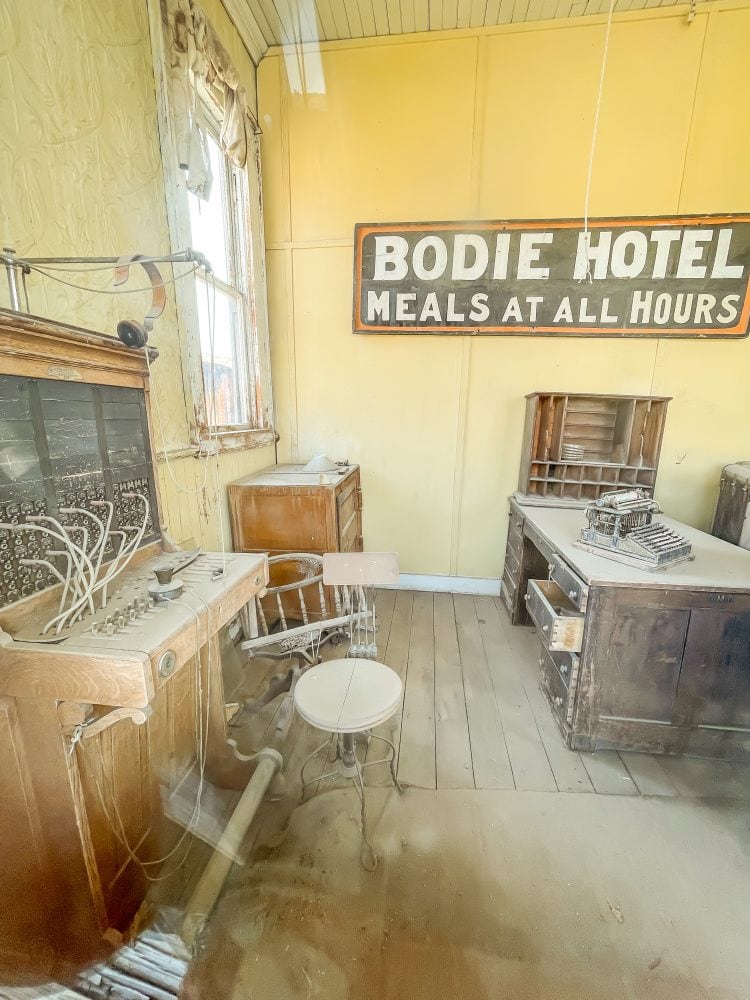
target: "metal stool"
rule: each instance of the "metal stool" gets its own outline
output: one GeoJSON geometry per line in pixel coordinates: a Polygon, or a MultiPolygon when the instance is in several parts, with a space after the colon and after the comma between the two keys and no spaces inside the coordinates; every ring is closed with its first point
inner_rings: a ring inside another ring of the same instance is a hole
{"type": "Polygon", "coordinates": [[[367,870],[375,870],[378,860],[368,838],[365,793],[363,774],[365,768],[388,762],[394,786],[402,792],[396,773],[396,752],[394,744],[386,738],[372,734],[371,730],[389,719],[398,711],[402,696],[402,683],[396,672],[382,663],[369,659],[353,657],[328,661],[309,670],[300,677],[294,690],[294,704],[299,715],[311,726],[329,733],[330,737],[306,759],[301,768],[302,802],[307,788],[329,778],[340,775],[352,781],[360,796],[363,849],[361,862],[367,870]],[[305,781],[304,772],[309,763],[333,744],[335,748],[335,768],[309,781],[305,781]],[[390,748],[390,754],[381,759],[362,763],[357,756],[357,744],[369,745],[372,739],[384,743],[390,748]]]}

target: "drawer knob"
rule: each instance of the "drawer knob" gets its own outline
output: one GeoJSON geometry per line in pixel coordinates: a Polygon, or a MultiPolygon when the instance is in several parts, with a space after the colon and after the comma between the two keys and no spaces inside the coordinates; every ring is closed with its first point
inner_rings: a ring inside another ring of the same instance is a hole
{"type": "Polygon", "coordinates": [[[548,625],[544,625],[541,630],[545,633],[549,631],[549,627],[548,625]]]}
{"type": "Polygon", "coordinates": [[[531,595],[529,595],[528,593],[524,595],[524,598],[525,602],[529,602],[531,595]]]}
{"type": "Polygon", "coordinates": [[[557,707],[561,707],[563,703],[563,701],[562,697],[558,696],[554,697],[554,702],[557,707]]]}
{"type": "Polygon", "coordinates": [[[567,674],[569,668],[567,664],[563,663],[560,667],[560,670],[563,675],[567,674]]]}
{"type": "Polygon", "coordinates": [[[578,598],[578,594],[576,590],[572,590],[568,592],[569,599],[574,600],[574,601],[578,598]]]}

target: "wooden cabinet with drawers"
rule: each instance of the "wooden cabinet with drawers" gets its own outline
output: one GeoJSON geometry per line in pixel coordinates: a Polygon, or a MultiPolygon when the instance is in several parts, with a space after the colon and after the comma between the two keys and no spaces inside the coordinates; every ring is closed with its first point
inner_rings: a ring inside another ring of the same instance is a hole
{"type": "Polygon", "coordinates": [[[526,505],[512,500],[508,549],[501,594],[515,624],[534,624],[540,639],[540,681],[567,746],[579,750],[614,748],[673,754],[683,753],[721,758],[750,760],[750,553],[691,527],[663,519],[691,541],[694,560],[656,572],[619,563],[575,546],[585,519],[582,510],[526,505]]]}
{"type": "Polygon", "coordinates": [[[230,484],[228,490],[231,526],[234,549],[239,552],[267,552],[271,555],[293,552],[323,553],[341,551],[362,551],[362,495],[358,465],[343,466],[334,472],[318,473],[305,472],[303,465],[284,464],[271,467],[230,484]]]}

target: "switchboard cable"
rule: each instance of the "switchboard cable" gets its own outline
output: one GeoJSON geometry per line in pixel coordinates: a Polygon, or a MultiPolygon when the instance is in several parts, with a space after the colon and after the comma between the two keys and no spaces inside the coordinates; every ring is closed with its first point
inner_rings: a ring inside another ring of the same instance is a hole
{"type": "MultiPolygon", "coordinates": [[[[35,524],[44,521],[52,525],[53,530],[57,531],[66,545],[70,543],[76,545],[71,538],[69,532],[77,528],[82,534],[83,543],[78,550],[83,553],[84,561],[88,563],[89,575],[93,575],[93,565],[90,561],[90,553],[87,559],[88,531],[84,526],[64,526],[54,517],[47,515],[27,515],[27,523],[35,524]]],[[[82,592],[85,578],[83,565],[74,560],[80,577],[73,577],[74,585],[82,592]]],[[[94,610],[92,605],[90,610],[94,610]]]]}
{"type": "MultiPolygon", "coordinates": [[[[109,504],[110,512],[106,530],[103,522],[93,512],[81,507],[59,507],[59,513],[66,516],[73,515],[83,515],[92,519],[98,527],[99,534],[95,543],[89,552],[89,556],[92,560],[99,553],[94,569],[93,583],[98,577],[105,545],[106,534],[111,522],[113,505],[109,504]]],[[[83,605],[72,621],[71,624],[83,615],[83,605]]],[[[77,526],[65,526],[67,532],[75,530],[77,526]]],[[[85,539],[83,549],[87,548],[85,539]]]]}
{"type": "MultiPolygon", "coordinates": [[[[112,805],[112,814],[107,807],[102,786],[96,774],[89,768],[89,775],[95,787],[102,811],[115,836],[129,857],[140,869],[147,881],[157,883],[168,880],[182,868],[190,849],[190,844],[183,857],[168,872],[153,876],[148,869],[162,865],[176,854],[186,839],[197,827],[200,818],[205,779],[205,767],[207,754],[210,713],[210,701],[212,662],[212,645],[210,641],[209,616],[206,623],[206,644],[208,648],[207,659],[205,701],[206,710],[204,722],[204,703],[200,651],[201,647],[200,616],[189,603],[175,599],[165,598],[166,602],[186,607],[195,618],[196,630],[196,715],[197,759],[199,774],[199,781],[195,805],[184,831],[170,850],[159,859],[145,860],[139,857],[131,845],[117,803],[113,784],[108,790],[112,805]]],[[[71,742],[73,749],[77,741],[84,747],[80,732],[76,741],[75,734],[71,742]]],[[[206,607],[210,617],[209,605],[196,594],[192,595],[206,607]]],[[[147,728],[147,737],[150,741],[150,732],[147,728]]]]}
{"type": "Polygon", "coordinates": [[[67,550],[55,550],[47,549],[47,556],[53,556],[57,558],[65,558],[67,562],[67,567],[65,577],[63,581],[63,588],[58,608],[59,613],[64,609],[67,596],[71,581],[72,568],[73,564],[70,552],[67,550]]]}
{"type": "MultiPolygon", "coordinates": [[[[8,523],[0,523],[0,530],[19,531],[37,531],[62,542],[70,552],[74,564],[79,572],[83,577],[82,562],[89,561],[86,553],[82,551],[78,545],[72,541],[68,535],[59,533],[36,523],[29,523],[23,522],[18,524],[8,523]],[[79,557],[83,561],[79,562],[79,557]]],[[[48,626],[46,626],[42,633],[46,632],[48,626]]],[[[55,520],[51,518],[48,520],[55,520]]]]}
{"type": "Polygon", "coordinates": [[[93,613],[93,595],[103,588],[122,572],[131,560],[145,533],[150,513],[150,505],[148,499],[143,494],[135,493],[122,493],[123,498],[133,497],[142,501],[144,506],[143,524],[133,529],[137,533],[132,541],[121,547],[120,551],[113,561],[108,571],[101,580],[96,580],[92,569],[91,579],[82,596],[67,609],[54,617],[44,626],[41,634],[45,634],[55,624],[57,634],[65,627],[66,620],[75,614],[82,606],[91,601],[91,609],[93,613]]]}
{"type": "Polygon", "coordinates": [[[615,0],[610,0],[608,15],[606,25],[604,45],[600,73],[589,158],[584,203],[584,245],[587,256],[585,279],[592,283],[593,279],[590,259],[588,252],[590,242],[589,215],[590,196],[595,155],[598,136],[600,115],[608,58],[609,47],[615,0]]]}
{"type": "MultiPolygon", "coordinates": [[[[71,537],[74,531],[80,531],[82,536],[82,541],[81,545],[82,551],[86,552],[91,559],[91,554],[88,550],[88,545],[89,535],[88,530],[83,526],[78,526],[73,525],[62,527],[66,536],[71,537]]],[[[76,594],[76,598],[82,593],[85,588],[85,578],[82,571],[77,576],[73,576],[72,580],[76,594]]],[[[93,603],[91,603],[89,610],[94,611],[93,603]]],[[[93,562],[91,572],[94,573],[93,562]]]]}
{"type": "Polygon", "coordinates": [[[92,589],[92,594],[104,588],[105,594],[107,584],[117,577],[127,566],[141,542],[147,528],[150,514],[150,505],[148,499],[145,495],[134,492],[123,492],[121,497],[131,499],[139,499],[144,505],[143,522],[138,526],[121,525],[124,540],[107,573],[100,581],[96,581],[92,589]],[[128,530],[136,531],[136,536],[130,544],[126,542],[124,533],[128,530]]]}

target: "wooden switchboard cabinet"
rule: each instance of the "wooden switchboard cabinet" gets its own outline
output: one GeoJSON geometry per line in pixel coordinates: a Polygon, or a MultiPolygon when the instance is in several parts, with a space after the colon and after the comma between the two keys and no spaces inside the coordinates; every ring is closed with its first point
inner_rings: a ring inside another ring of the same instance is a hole
{"type": "Polygon", "coordinates": [[[306,472],[303,465],[281,464],[258,472],[229,485],[228,490],[232,535],[235,552],[266,552],[272,555],[294,552],[324,553],[342,551],[362,551],[362,494],[358,465],[343,466],[333,472],[318,473],[306,472]]]}

